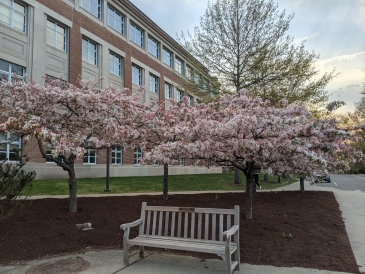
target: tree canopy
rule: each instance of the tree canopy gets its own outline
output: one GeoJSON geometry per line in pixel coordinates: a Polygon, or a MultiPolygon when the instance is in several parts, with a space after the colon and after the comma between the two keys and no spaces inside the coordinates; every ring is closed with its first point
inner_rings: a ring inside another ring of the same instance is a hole
{"type": "Polygon", "coordinates": [[[218,0],[214,3],[208,4],[205,14],[201,17],[200,26],[196,27],[193,33],[179,37],[180,43],[201,63],[206,66],[219,81],[226,91],[238,91],[244,88],[249,89],[251,93],[265,99],[270,100],[274,106],[281,98],[280,94],[284,95],[290,103],[301,103],[313,108],[320,106],[324,107],[327,100],[326,84],[336,75],[334,71],[319,76],[319,72],[315,68],[315,63],[319,56],[312,52],[307,52],[304,41],[299,45],[295,44],[293,38],[287,35],[290,23],[294,15],[286,16],[285,11],[280,12],[278,5],[271,0],[218,0]]]}

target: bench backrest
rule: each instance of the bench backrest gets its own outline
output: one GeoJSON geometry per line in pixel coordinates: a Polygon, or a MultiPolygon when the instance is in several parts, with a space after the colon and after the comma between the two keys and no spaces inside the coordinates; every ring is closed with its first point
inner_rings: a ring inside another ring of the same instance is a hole
{"type": "Polygon", "coordinates": [[[154,206],[147,206],[146,202],[142,202],[141,217],[145,222],[140,227],[139,235],[151,235],[173,237],[196,239],[212,240],[217,241],[223,241],[223,232],[229,229],[234,225],[239,225],[239,206],[237,205],[232,209],[202,208],[154,206]]]}

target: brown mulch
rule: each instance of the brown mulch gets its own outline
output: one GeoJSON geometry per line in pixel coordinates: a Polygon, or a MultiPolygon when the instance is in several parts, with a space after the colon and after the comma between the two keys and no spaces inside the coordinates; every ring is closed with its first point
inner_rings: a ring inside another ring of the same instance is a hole
{"type": "MultiPolygon", "coordinates": [[[[141,202],[145,201],[150,205],[163,205],[196,207],[232,208],[237,204],[241,206],[240,233],[241,263],[291,267],[299,267],[358,273],[358,269],[349,242],[338,204],[332,192],[307,192],[303,194],[299,192],[262,192],[257,194],[254,201],[254,218],[250,220],[245,220],[245,209],[246,197],[244,193],[207,194],[185,195],[169,195],[169,201],[163,201],[161,196],[151,196],[147,195],[135,196],[88,198],[78,198],[78,206],[79,210],[76,214],[72,214],[67,211],[68,199],[44,199],[24,201],[10,216],[0,222],[0,265],[22,264],[27,261],[52,256],[70,254],[92,250],[115,249],[122,249],[123,232],[119,228],[121,224],[133,221],[140,217],[141,202]],[[85,230],[77,229],[76,224],[92,222],[92,230],[85,230]],[[293,236],[288,238],[289,233],[293,236]]],[[[205,259],[219,257],[202,253],[197,254],[185,253],[205,259]]],[[[131,232],[131,237],[136,236],[137,230],[131,232]]]]}

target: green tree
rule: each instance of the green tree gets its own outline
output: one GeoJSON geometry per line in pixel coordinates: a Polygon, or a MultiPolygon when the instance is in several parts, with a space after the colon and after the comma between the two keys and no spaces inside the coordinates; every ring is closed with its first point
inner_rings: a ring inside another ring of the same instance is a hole
{"type": "Polygon", "coordinates": [[[271,0],[218,0],[214,3],[208,5],[205,14],[201,17],[200,25],[195,28],[194,32],[187,35],[182,34],[178,39],[182,46],[197,59],[196,65],[202,64],[208,68],[212,75],[216,77],[221,84],[220,92],[237,92],[243,88],[247,89],[254,95],[270,100],[272,104],[276,105],[283,95],[288,99],[289,103],[297,103],[306,105],[310,110],[325,106],[328,98],[325,88],[329,81],[337,75],[334,70],[319,76],[319,72],[315,67],[315,63],[320,56],[306,50],[304,41],[299,45],[293,44],[293,37],[286,35],[294,15],[285,16],[285,11],[280,12],[278,5],[271,0]]]}

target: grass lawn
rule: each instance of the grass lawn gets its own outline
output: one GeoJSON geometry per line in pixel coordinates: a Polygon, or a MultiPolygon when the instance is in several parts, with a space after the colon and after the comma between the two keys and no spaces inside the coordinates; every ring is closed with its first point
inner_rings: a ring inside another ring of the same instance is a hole
{"type": "MultiPolygon", "coordinates": [[[[245,176],[241,174],[242,185],[233,184],[234,176],[234,172],[229,173],[215,174],[172,175],[169,176],[169,191],[187,191],[232,190],[245,190],[245,176]]],[[[110,184],[111,194],[122,193],[153,192],[162,192],[162,176],[153,176],[143,177],[114,177],[109,180],[110,184]]],[[[33,186],[27,195],[57,195],[68,194],[68,182],[65,178],[61,180],[34,180],[32,183],[33,186]]],[[[104,193],[106,179],[105,178],[85,178],[77,179],[77,194],[106,194],[104,193]]],[[[260,181],[262,189],[272,189],[296,182],[298,178],[292,178],[288,180],[282,180],[281,184],[277,184],[277,177],[269,176],[269,182],[265,183],[260,181]]],[[[260,175],[260,180],[263,180],[263,175],[260,175]]],[[[28,192],[26,189],[24,193],[28,192]]]]}

